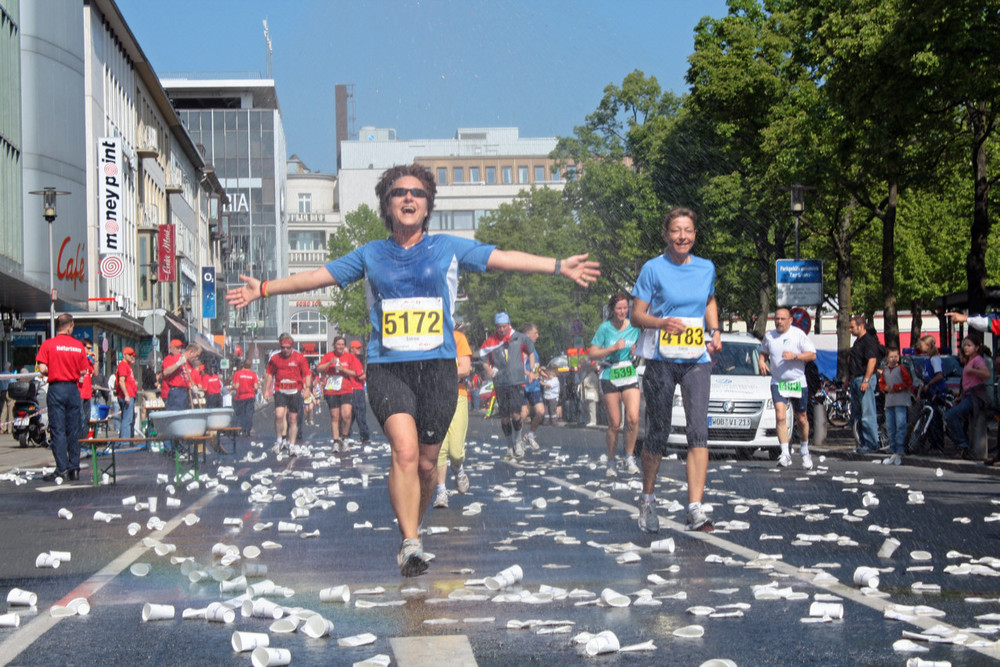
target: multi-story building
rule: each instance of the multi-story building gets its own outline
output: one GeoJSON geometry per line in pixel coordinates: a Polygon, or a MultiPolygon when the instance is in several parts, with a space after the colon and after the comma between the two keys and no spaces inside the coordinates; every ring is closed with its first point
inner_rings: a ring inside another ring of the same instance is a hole
{"type": "Polygon", "coordinates": [[[338,174],[341,209],[348,213],[364,203],[378,211],[374,188],[383,170],[398,164],[420,163],[430,168],[436,176],[437,194],[429,228],[472,238],[483,215],[514,199],[522,190],[538,187],[563,189],[567,176],[558,172],[556,162],[549,156],[556,146],[557,138],[520,138],[518,128],[460,128],[452,139],[398,140],[394,130],[362,126],[357,140],[341,141],[341,166],[338,174]]]}
{"type": "MultiPolygon", "coordinates": [[[[288,275],[288,229],[284,223],[285,203],[285,138],[274,80],[246,77],[226,79],[163,78],[162,84],[188,133],[200,149],[228,196],[228,204],[222,209],[222,233],[228,240],[228,252],[223,263],[220,286],[230,287],[240,284],[238,276],[243,273],[264,280],[288,275]]],[[[258,300],[245,309],[220,308],[217,326],[225,328],[234,351],[236,344],[254,360],[265,358],[266,351],[277,346],[277,336],[286,328],[288,320],[288,297],[280,296],[272,299],[258,300]]]]}
{"type": "MultiPolygon", "coordinates": [[[[343,223],[337,199],[337,176],[311,171],[295,154],[287,160],[287,198],[289,211],[286,216],[288,228],[288,256],[289,272],[293,274],[315,270],[326,264],[329,258],[328,240],[343,223]]],[[[331,304],[329,288],[290,297],[288,331],[294,335],[299,350],[313,362],[317,362],[332,346],[332,339],[336,331],[335,322],[331,327],[319,309],[331,304]]]]}
{"type": "Polygon", "coordinates": [[[210,239],[212,199],[225,196],[174,112],[156,76],[112,0],[3,2],[0,77],[1,188],[18,193],[16,206],[3,197],[4,216],[0,217],[0,307],[14,331],[3,339],[4,357],[18,367],[32,365],[36,348],[50,331],[50,302],[56,312],[72,312],[77,322],[75,335],[94,339],[102,372],[112,370],[123,346],[136,347],[151,362],[157,348],[142,319],[155,312],[149,327],[163,338],[178,335],[200,343],[210,353],[220,354],[201,300],[215,304],[215,287],[203,288],[205,269],[216,267],[220,246],[210,239]],[[32,194],[49,188],[65,193],[56,198],[56,214],[49,223],[42,215],[42,197],[32,194]],[[181,251],[168,256],[158,252],[153,240],[163,229],[181,251]],[[159,283],[152,289],[154,268],[159,283]],[[20,118],[15,120],[15,98],[20,118]]]}

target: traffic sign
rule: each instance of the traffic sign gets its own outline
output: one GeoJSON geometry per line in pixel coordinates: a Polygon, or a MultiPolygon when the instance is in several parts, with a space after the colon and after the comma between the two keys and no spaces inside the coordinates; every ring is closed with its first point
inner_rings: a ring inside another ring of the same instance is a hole
{"type": "Polygon", "coordinates": [[[790,310],[793,325],[801,329],[804,333],[809,334],[811,327],[811,319],[808,313],[804,308],[797,307],[790,310]]]}

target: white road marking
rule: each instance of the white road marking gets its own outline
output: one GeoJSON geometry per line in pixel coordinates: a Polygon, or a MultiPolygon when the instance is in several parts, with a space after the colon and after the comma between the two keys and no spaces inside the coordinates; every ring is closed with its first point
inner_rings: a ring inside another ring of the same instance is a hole
{"type": "Polygon", "coordinates": [[[399,667],[438,667],[444,663],[452,667],[476,667],[477,663],[467,636],[462,635],[438,636],[400,637],[390,639],[390,645],[399,667]]]}

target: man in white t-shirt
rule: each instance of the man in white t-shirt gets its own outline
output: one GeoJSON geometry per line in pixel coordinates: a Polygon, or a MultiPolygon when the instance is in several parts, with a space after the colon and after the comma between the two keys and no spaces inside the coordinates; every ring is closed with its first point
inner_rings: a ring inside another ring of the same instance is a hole
{"type": "Polygon", "coordinates": [[[788,468],[792,462],[789,449],[790,436],[787,421],[787,403],[792,404],[801,440],[800,447],[803,468],[810,469],[814,466],[808,449],[808,404],[809,400],[805,369],[805,364],[816,359],[816,348],[803,331],[793,326],[790,309],[782,307],[777,309],[774,318],[776,329],[767,333],[761,343],[761,353],[759,359],[759,370],[761,375],[771,374],[771,392],[775,410],[776,426],[781,452],[777,465],[788,468]]]}

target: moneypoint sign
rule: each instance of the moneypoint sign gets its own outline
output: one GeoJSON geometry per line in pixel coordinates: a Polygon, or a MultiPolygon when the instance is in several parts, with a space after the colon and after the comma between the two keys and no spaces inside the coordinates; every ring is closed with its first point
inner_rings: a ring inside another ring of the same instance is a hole
{"type": "Polygon", "coordinates": [[[121,253],[122,197],[121,147],[119,138],[106,137],[98,139],[99,187],[99,211],[98,215],[99,233],[99,251],[101,255],[121,253]]]}
{"type": "Polygon", "coordinates": [[[815,306],[823,303],[823,261],[814,259],[802,260],[778,259],[776,263],[776,301],[778,307],[805,306],[815,306]]]}

